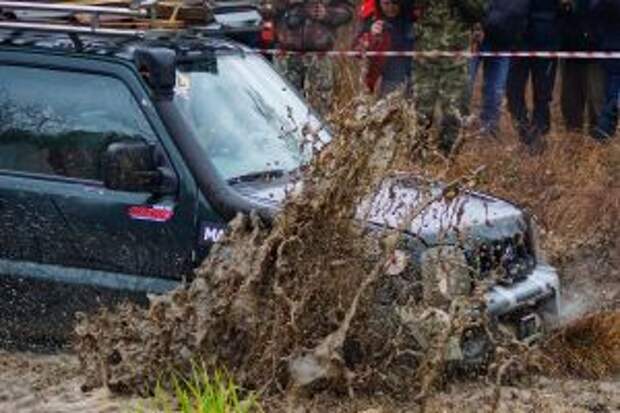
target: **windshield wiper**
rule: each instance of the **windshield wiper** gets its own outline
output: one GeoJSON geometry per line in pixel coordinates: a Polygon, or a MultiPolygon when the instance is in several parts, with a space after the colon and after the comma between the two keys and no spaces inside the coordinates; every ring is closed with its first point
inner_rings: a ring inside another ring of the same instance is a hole
{"type": "Polygon", "coordinates": [[[235,184],[245,182],[250,182],[258,180],[269,180],[283,177],[286,172],[284,169],[275,169],[271,170],[261,171],[252,172],[235,177],[228,179],[228,184],[235,184]]]}

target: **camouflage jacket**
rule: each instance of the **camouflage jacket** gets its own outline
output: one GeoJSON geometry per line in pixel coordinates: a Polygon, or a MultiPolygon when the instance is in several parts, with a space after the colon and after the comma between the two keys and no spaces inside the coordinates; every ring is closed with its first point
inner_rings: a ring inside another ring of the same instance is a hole
{"type": "Polygon", "coordinates": [[[276,33],[279,47],[286,50],[313,51],[326,51],[333,48],[337,29],[351,20],[353,16],[353,7],[349,0],[275,0],[274,9],[276,21],[276,33]],[[317,3],[322,3],[326,9],[326,15],[324,19],[320,20],[313,19],[309,14],[309,9],[317,3]]]}
{"type": "Polygon", "coordinates": [[[487,4],[487,0],[415,0],[416,7],[420,7],[422,11],[421,15],[416,24],[416,42],[418,50],[465,50],[469,45],[471,31],[475,23],[480,23],[484,18],[487,4]]]}

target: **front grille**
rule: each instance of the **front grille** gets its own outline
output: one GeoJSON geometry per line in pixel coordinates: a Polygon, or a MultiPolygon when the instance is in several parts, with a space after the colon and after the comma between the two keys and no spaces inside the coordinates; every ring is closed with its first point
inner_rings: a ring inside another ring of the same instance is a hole
{"type": "Polygon", "coordinates": [[[532,271],[535,266],[535,258],[525,237],[521,233],[514,236],[492,241],[484,242],[466,253],[467,258],[476,275],[481,279],[492,277],[501,283],[510,284],[522,280],[532,271]]]}

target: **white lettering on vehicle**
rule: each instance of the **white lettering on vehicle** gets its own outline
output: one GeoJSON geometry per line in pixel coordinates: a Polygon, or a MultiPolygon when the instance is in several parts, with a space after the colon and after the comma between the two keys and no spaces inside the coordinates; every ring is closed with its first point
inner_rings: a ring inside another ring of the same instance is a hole
{"type": "Polygon", "coordinates": [[[203,236],[203,241],[208,242],[213,242],[213,243],[217,242],[223,237],[224,233],[224,229],[220,228],[205,227],[204,229],[203,236]]]}

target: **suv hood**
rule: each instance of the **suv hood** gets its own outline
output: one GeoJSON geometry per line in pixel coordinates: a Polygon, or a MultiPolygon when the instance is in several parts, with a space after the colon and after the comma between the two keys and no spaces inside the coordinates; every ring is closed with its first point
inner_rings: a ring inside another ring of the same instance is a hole
{"type": "Polygon", "coordinates": [[[358,217],[376,225],[402,230],[418,237],[428,244],[440,244],[453,243],[459,240],[464,242],[485,239],[492,240],[508,238],[518,233],[523,233],[527,227],[527,221],[523,211],[509,202],[487,195],[470,191],[462,192],[450,200],[442,197],[443,185],[425,182],[419,179],[410,177],[399,177],[385,180],[377,192],[362,203],[358,211],[358,217]]]}
{"type": "MultiPolygon", "coordinates": [[[[419,238],[429,245],[450,244],[459,241],[472,241],[504,239],[525,231],[527,227],[527,218],[521,210],[509,202],[490,196],[475,192],[463,192],[451,200],[442,199],[441,195],[443,188],[440,184],[432,184],[410,176],[399,176],[385,180],[377,191],[361,203],[357,211],[356,217],[373,225],[397,229],[419,238]],[[411,221],[405,224],[405,220],[411,221]]],[[[235,184],[234,189],[250,200],[267,207],[276,208],[282,204],[291,183],[285,179],[269,181],[260,180],[235,184]]]]}

